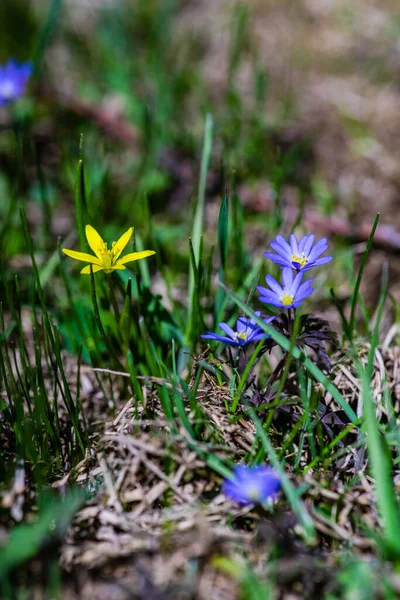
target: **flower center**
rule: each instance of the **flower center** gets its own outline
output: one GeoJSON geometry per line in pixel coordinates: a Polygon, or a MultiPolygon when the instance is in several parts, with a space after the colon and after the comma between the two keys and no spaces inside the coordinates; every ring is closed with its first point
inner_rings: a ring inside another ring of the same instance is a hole
{"type": "Polygon", "coordinates": [[[0,85],[0,95],[4,97],[2,98],[9,99],[10,99],[14,97],[15,93],[15,86],[13,82],[9,80],[4,80],[0,85]]]}
{"type": "Polygon", "coordinates": [[[258,486],[254,484],[253,485],[249,485],[246,490],[246,494],[249,499],[255,502],[257,502],[260,498],[260,490],[258,486]]]}
{"type": "Polygon", "coordinates": [[[117,242],[113,241],[115,242],[112,242],[112,247],[111,252],[113,255],[114,257],[119,251],[119,249],[117,245],[116,246],[117,242]]]}
{"type": "Polygon", "coordinates": [[[102,265],[105,272],[108,273],[112,272],[115,262],[115,255],[118,250],[116,246],[116,242],[113,242],[111,250],[109,249],[106,242],[103,242],[99,248],[99,252],[101,259],[102,265]]]}
{"type": "Polygon", "coordinates": [[[113,258],[111,253],[108,249],[107,253],[102,256],[102,262],[104,270],[106,273],[112,271],[113,263],[113,258]]]}
{"type": "Polygon", "coordinates": [[[285,306],[289,306],[292,304],[293,304],[294,297],[285,292],[280,296],[280,299],[283,305],[285,306]]]}
{"type": "Polygon", "coordinates": [[[238,339],[245,341],[247,340],[248,335],[246,331],[239,332],[241,333],[236,332],[234,337],[234,341],[238,341],[238,339]]]}
{"type": "Polygon", "coordinates": [[[307,263],[307,258],[304,253],[300,254],[293,254],[291,258],[291,262],[295,265],[295,268],[303,268],[307,263]]]}

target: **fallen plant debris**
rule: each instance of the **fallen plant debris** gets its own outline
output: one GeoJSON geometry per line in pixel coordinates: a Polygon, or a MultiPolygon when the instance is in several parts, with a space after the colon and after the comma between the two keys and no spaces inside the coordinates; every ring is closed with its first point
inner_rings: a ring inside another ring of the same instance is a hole
{"type": "MultiPolygon", "coordinates": [[[[124,560],[122,580],[130,587],[134,581],[145,579],[150,589],[164,597],[205,597],[211,588],[216,598],[223,598],[240,584],[217,567],[221,554],[243,566],[244,547],[260,561],[268,556],[277,541],[280,549],[275,565],[288,596],[306,584],[309,594],[320,588],[323,579],[325,589],[334,588],[333,562],[327,578],[326,559],[331,556],[329,549],[338,542],[349,545],[368,560],[368,554],[376,545],[365,533],[368,528],[376,528],[380,520],[374,508],[372,480],[365,474],[366,457],[356,473],[357,445],[348,442],[341,453],[331,464],[326,473],[317,465],[305,475],[305,501],[315,524],[319,539],[314,549],[302,548],[302,558],[297,558],[299,539],[296,533],[296,519],[286,512],[280,515],[238,506],[222,496],[220,476],[209,478],[207,464],[193,451],[188,449],[183,431],[173,434],[156,397],[150,393],[151,419],[140,406],[136,412],[133,399],[125,404],[112,422],[107,425],[96,450],[97,461],[91,460],[77,477],[78,483],[104,481],[103,491],[76,515],[61,549],[61,563],[68,573],[78,572],[84,566],[89,569],[90,577],[84,578],[86,589],[95,589],[96,572],[101,568],[103,582],[98,586],[115,585],[112,567],[121,556],[124,560]],[[179,587],[190,562],[203,563],[188,589],[179,587]],[[299,559],[298,570],[288,567],[299,559]],[[304,569],[307,563],[308,574],[306,579],[304,569]],[[169,466],[168,476],[165,469],[166,461],[169,466]],[[167,507],[162,499],[169,497],[167,507]]],[[[204,441],[222,458],[240,461],[255,442],[255,428],[245,414],[231,425],[225,409],[226,390],[217,386],[208,387],[205,379],[198,397],[206,415],[210,415],[209,428],[203,435],[204,441]]],[[[400,364],[400,354],[395,359],[392,349],[378,348],[374,376],[384,385],[394,386],[400,364]]],[[[347,375],[346,357],[337,355],[333,369],[341,378],[336,380],[340,390],[352,399],[356,398],[353,377],[347,375]]],[[[308,448],[304,445],[299,463],[305,467],[309,464],[308,448]]],[[[295,424],[294,414],[284,413],[288,430],[295,424]]],[[[325,400],[328,413],[336,414],[331,400],[327,394],[325,400]]],[[[383,411],[381,387],[377,394],[377,409],[383,411]]],[[[274,425],[277,448],[281,423],[274,425]]],[[[279,407],[271,409],[275,416],[272,423],[278,423],[279,407]]],[[[400,482],[400,470],[393,477],[400,482]]]]}

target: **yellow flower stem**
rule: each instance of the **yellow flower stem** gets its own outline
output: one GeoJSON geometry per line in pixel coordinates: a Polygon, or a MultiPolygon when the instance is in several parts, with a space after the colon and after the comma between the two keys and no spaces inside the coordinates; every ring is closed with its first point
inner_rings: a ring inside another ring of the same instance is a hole
{"type": "Polygon", "coordinates": [[[94,275],[92,265],[90,271],[90,275],[92,298],[92,302],[96,321],[100,334],[111,357],[113,358],[118,369],[124,370],[125,366],[121,362],[117,354],[104,329],[101,319],[97,301],[96,288],[94,275]]]}
{"type": "Polygon", "coordinates": [[[106,275],[108,284],[111,302],[117,323],[119,326],[120,318],[120,314],[118,306],[115,295],[113,283],[111,278],[111,274],[107,273],[106,275]]]}

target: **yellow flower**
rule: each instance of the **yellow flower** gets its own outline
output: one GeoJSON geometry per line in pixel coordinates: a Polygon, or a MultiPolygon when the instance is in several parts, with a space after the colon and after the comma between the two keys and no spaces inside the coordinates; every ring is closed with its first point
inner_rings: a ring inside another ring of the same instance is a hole
{"type": "MultiPolygon", "coordinates": [[[[79,252],[63,248],[63,252],[68,256],[77,260],[93,264],[93,273],[102,270],[106,273],[110,273],[114,270],[123,270],[127,267],[123,266],[128,262],[143,259],[156,253],[149,250],[138,252],[130,253],[119,259],[122,252],[128,243],[132,235],[133,227],[129,228],[119,239],[117,242],[113,242],[110,250],[107,244],[92,226],[86,225],[85,231],[87,240],[90,247],[95,254],[95,256],[87,253],[79,252]]],[[[90,274],[90,264],[81,270],[81,274],[90,274]]]]}

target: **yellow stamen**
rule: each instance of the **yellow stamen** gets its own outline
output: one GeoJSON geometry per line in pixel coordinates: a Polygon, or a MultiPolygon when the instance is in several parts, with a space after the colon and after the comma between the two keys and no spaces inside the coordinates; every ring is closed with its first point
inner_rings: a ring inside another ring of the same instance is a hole
{"type": "Polygon", "coordinates": [[[280,298],[281,301],[284,306],[289,306],[293,303],[294,297],[286,293],[283,293],[280,298]]]}
{"type": "Polygon", "coordinates": [[[238,338],[244,341],[246,341],[248,336],[247,332],[245,331],[239,333],[237,332],[235,332],[234,341],[238,341],[238,338]]]}
{"type": "Polygon", "coordinates": [[[291,262],[294,263],[300,264],[300,266],[301,268],[305,266],[307,263],[307,259],[304,253],[300,254],[293,254],[291,258],[291,262]]]}
{"type": "Polygon", "coordinates": [[[249,486],[247,490],[247,495],[249,499],[255,502],[257,502],[260,498],[260,492],[259,488],[255,485],[251,485],[253,486],[249,486]]]}
{"type": "MultiPolygon", "coordinates": [[[[122,252],[128,243],[132,235],[133,228],[129,228],[119,239],[117,242],[113,242],[110,248],[93,227],[88,224],[85,229],[87,239],[90,247],[96,256],[63,248],[63,252],[74,259],[91,263],[93,266],[93,273],[102,270],[106,273],[110,273],[114,270],[123,270],[126,263],[142,259],[155,254],[155,251],[143,251],[130,253],[120,258],[122,252]]],[[[91,274],[90,266],[82,268],[81,274],[91,274]]]]}

